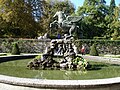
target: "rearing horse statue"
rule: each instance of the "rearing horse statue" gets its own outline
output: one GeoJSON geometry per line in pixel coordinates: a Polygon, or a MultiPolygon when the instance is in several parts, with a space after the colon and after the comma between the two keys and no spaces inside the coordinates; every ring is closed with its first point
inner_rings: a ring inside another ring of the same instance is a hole
{"type": "Polygon", "coordinates": [[[64,19],[65,21],[66,17],[65,13],[61,11],[57,11],[53,17],[59,16],[58,17],[58,23],[61,27],[63,21],[64,19]]]}
{"type": "Polygon", "coordinates": [[[77,24],[82,18],[81,16],[66,16],[66,14],[62,11],[57,11],[53,17],[56,17],[57,15],[58,20],[56,20],[51,23],[50,24],[50,28],[57,28],[55,29],[60,28],[61,28],[65,31],[69,31],[68,32],[71,37],[73,31],[74,31],[79,29],[79,25],[78,27],[77,24]]]}
{"type": "Polygon", "coordinates": [[[64,12],[62,11],[57,11],[53,17],[53,18],[57,17],[58,19],[58,21],[56,20],[51,23],[50,22],[50,27],[53,27],[51,26],[56,24],[60,29],[62,27],[62,23],[66,18],[66,16],[64,12]]]}

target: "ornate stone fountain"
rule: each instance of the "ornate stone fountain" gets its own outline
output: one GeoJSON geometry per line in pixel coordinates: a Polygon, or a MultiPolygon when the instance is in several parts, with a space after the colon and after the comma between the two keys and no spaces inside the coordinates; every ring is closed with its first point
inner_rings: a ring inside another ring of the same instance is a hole
{"type": "MultiPolygon", "coordinates": [[[[51,29],[55,28],[56,29],[60,28],[64,30],[65,31],[67,31],[66,35],[65,33],[62,39],[51,40],[50,44],[47,48],[46,46],[45,54],[44,52],[40,59],[36,60],[35,59],[32,66],[41,66],[42,69],[45,69],[46,67],[55,68],[62,68],[67,69],[65,68],[74,69],[79,69],[83,68],[85,69],[89,67],[87,66],[89,66],[87,61],[80,56],[77,55],[76,48],[77,48],[73,42],[74,38],[73,32],[74,32],[80,29],[78,25],[76,24],[78,23],[82,20],[82,16],[66,16],[63,11],[59,11],[52,17],[58,17],[58,21],[56,20],[51,23],[50,22],[50,27],[51,29]],[[55,55],[56,56],[58,57],[59,56],[63,58],[60,61],[56,60],[54,60],[55,55]],[[39,65],[36,65],[37,64],[39,65]]],[[[29,63],[28,66],[30,66],[29,63]]]]}
{"type": "MultiPolygon", "coordinates": [[[[21,90],[25,89],[28,90],[39,90],[39,88],[42,89],[74,89],[91,90],[119,90],[120,84],[120,77],[105,79],[87,80],[53,80],[39,79],[35,79],[21,78],[8,76],[0,75],[0,83],[5,83],[6,85],[6,86],[10,86],[8,88],[12,90],[13,88],[14,87],[21,90]],[[11,84],[9,85],[6,84],[11,84]],[[16,86],[11,86],[14,85],[16,86]]],[[[72,35],[72,31],[79,27],[73,24],[68,30],[69,33],[64,35],[65,36],[63,39],[59,40],[53,40],[51,41],[49,46],[46,48],[46,52],[44,54],[43,52],[42,58],[37,59],[35,58],[33,62],[28,64],[31,70],[33,67],[33,65],[35,65],[34,68],[36,68],[40,67],[43,69],[45,69],[47,67],[60,67],[65,69],[66,68],[78,69],[78,70],[82,68],[78,66],[84,65],[82,66],[86,68],[88,65],[87,61],[81,57],[77,55],[77,54],[74,47],[73,49],[73,40],[74,36],[72,35]],[[64,58],[61,59],[63,60],[59,62],[55,60],[54,61],[54,57],[59,56],[64,58]],[[83,62],[86,62],[86,64],[83,64],[83,62]],[[84,66],[85,65],[87,66],[84,66]]],[[[59,27],[61,27],[61,23],[55,22],[55,24],[57,23],[59,27]]],[[[64,21],[62,25],[64,26],[65,25],[67,21],[64,21]]],[[[3,84],[2,86],[3,86],[2,90],[6,88],[3,84]]],[[[97,60],[102,60],[102,58],[97,58],[97,60]]],[[[52,24],[51,22],[51,27],[54,26],[53,22],[52,24]]],[[[71,18],[73,17],[68,17],[68,21],[71,18]]],[[[4,57],[1,57],[1,61],[3,58],[4,57]]],[[[73,18],[77,18],[79,17],[75,17],[73,18]]],[[[114,58],[113,61],[114,62],[115,62],[114,58]]],[[[61,13],[63,12],[58,12],[61,13]]],[[[7,56],[6,58],[8,58],[7,56]]],[[[110,62],[110,59],[109,60],[110,62]]]]}

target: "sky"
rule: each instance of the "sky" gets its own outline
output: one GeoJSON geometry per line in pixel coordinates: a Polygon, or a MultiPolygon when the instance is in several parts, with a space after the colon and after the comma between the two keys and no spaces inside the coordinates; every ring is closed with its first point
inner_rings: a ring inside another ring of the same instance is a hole
{"type": "MultiPolygon", "coordinates": [[[[77,10],[78,6],[82,6],[84,1],[85,0],[70,0],[75,6],[77,10]]],[[[120,0],[115,0],[116,5],[118,6],[120,4],[120,0]]],[[[105,0],[107,5],[109,5],[111,0],[105,0]]]]}

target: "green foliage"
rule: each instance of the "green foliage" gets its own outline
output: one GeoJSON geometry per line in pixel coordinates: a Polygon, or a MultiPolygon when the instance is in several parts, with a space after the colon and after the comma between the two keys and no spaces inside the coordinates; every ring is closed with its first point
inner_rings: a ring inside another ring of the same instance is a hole
{"type": "MultiPolygon", "coordinates": [[[[53,16],[57,10],[63,10],[67,15],[71,15],[78,16],[84,15],[84,17],[81,23],[79,23],[80,31],[81,32],[82,30],[83,34],[83,38],[92,38],[96,36],[98,37],[102,37],[104,36],[108,38],[111,38],[111,36],[114,31],[114,29],[118,30],[120,27],[120,19],[119,21],[120,14],[119,16],[120,10],[120,6],[116,6],[115,4],[115,0],[111,0],[110,3],[110,5],[106,5],[106,1],[104,0],[85,0],[83,6],[79,6],[79,7],[76,13],[74,13],[75,9],[74,5],[69,1],[71,0],[0,0],[0,37],[13,37],[20,38],[18,37],[27,38],[34,38],[38,36],[38,35],[42,35],[47,32],[54,35],[58,31],[52,30],[50,31],[49,24],[56,18],[53,18],[53,16]]],[[[63,30],[59,29],[59,33],[61,30],[61,34],[63,34],[63,30]]],[[[76,38],[80,37],[76,35],[76,38]]]]}
{"type": "Polygon", "coordinates": [[[52,35],[56,35],[55,34],[58,30],[63,31],[60,29],[56,30],[52,29],[50,32],[49,24],[55,20],[57,18],[53,18],[54,14],[58,11],[60,10],[64,11],[67,15],[72,15],[70,14],[74,13],[74,11],[75,9],[73,4],[68,0],[61,0],[63,1],[59,0],[47,0],[44,5],[44,11],[43,16],[40,21],[40,25],[42,26],[43,32],[38,32],[40,33],[44,33],[48,32],[50,35],[50,37],[52,33],[52,35]]]}
{"type": "Polygon", "coordinates": [[[82,29],[84,38],[92,38],[96,36],[99,37],[105,37],[110,39],[111,37],[111,35],[114,31],[114,29],[118,30],[120,27],[120,21],[119,19],[120,15],[119,17],[120,10],[120,6],[116,6],[115,4],[115,0],[111,0],[109,7],[108,4],[107,6],[105,0],[85,0],[83,6],[80,6],[77,11],[76,14],[77,15],[83,15],[84,13],[84,18],[82,22],[82,29]]]}
{"type": "Polygon", "coordinates": [[[114,30],[114,34],[113,32],[111,40],[112,39],[113,40],[117,40],[119,35],[118,30],[114,30]]]}
{"type": "Polygon", "coordinates": [[[110,3],[109,11],[109,15],[112,16],[114,15],[114,8],[116,7],[115,2],[115,0],[111,0],[110,3]]]}
{"type": "Polygon", "coordinates": [[[41,59],[41,55],[39,55],[34,58],[38,60],[41,59]]]}
{"type": "Polygon", "coordinates": [[[93,38],[95,36],[101,37],[104,33],[107,27],[106,28],[105,17],[108,12],[108,7],[103,3],[105,2],[101,3],[100,4],[99,0],[90,0],[92,1],[88,0],[85,0],[83,6],[79,7],[77,11],[77,15],[83,15],[84,13],[84,19],[83,17],[82,25],[80,25],[82,28],[84,38],[93,38]]]}
{"type": "Polygon", "coordinates": [[[116,40],[120,40],[120,36],[116,38],[118,39],[116,40]]]}
{"type": "Polygon", "coordinates": [[[19,55],[20,53],[19,48],[17,43],[14,43],[13,45],[11,54],[14,55],[19,55]]]}
{"type": "Polygon", "coordinates": [[[90,49],[90,55],[95,56],[99,56],[97,49],[95,44],[93,44],[90,49]]]}
{"type": "Polygon", "coordinates": [[[0,30],[3,32],[1,32],[3,35],[3,37],[27,37],[32,38],[38,35],[37,34],[37,33],[40,28],[39,24],[36,22],[32,14],[34,9],[33,10],[32,3],[27,3],[23,0],[0,0],[0,14],[2,27],[0,24],[0,30]]]}
{"type": "Polygon", "coordinates": [[[100,40],[101,39],[105,40],[107,38],[105,37],[95,37],[92,39],[100,40]]]}
{"type": "Polygon", "coordinates": [[[87,68],[88,62],[86,61],[87,60],[81,57],[77,57],[73,60],[73,64],[78,65],[85,68],[86,66],[87,68]]]}
{"type": "MultiPolygon", "coordinates": [[[[0,52],[3,53],[11,53],[12,47],[13,46],[12,43],[15,42],[19,42],[19,48],[21,53],[42,53],[44,51],[45,45],[44,46],[43,41],[34,39],[13,39],[3,38],[1,39],[0,40],[0,52]]],[[[99,39],[79,39],[74,41],[74,43],[77,47],[79,51],[80,50],[81,46],[86,44],[88,46],[89,47],[94,43],[96,43],[97,49],[99,50],[99,54],[105,54],[105,52],[109,54],[116,54],[113,52],[117,51],[117,54],[120,54],[120,37],[119,35],[118,40],[102,39],[103,38],[99,39]],[[101,49],[102,48],[104,47],[106,48],[105,51],[102,52],[101,49]]],[[[48,45],[49,45],[49,41],[46,41],[45,44],[48,45]]],[[[90,50],[89,48],[86,50],[88,50],[87,54],[89,54],[89,50],[90,50]]]]}

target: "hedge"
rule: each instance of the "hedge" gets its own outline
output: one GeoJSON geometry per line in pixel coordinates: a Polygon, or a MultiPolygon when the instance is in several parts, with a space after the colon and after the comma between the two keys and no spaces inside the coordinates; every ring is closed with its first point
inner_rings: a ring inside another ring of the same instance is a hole
{"type": "Polygon", "coordinates": [[[90,47],[94,44],[96,44],[97,49],[100,55],[101,54],[120,54],[120,40],[113,40],[115,41],[111,40],[96,40],[86,39],[82,39],[80,40],[76,40],[75,42],[80,48],[82,44],[85,45],[86,45],[87,49],[87,53],[91,52],[90,51],[90,47]]]}
{"type": "MultiPolygon", "coordinates": [[[[12,49],[12,44],[15,42],[17,42],[21,53],[43,53],[46,47],[49,45],[50,41],[51,40],[45,40],[29,39],[16,39],[10,38],[12,39],[1,38],[0,41],[0,53],[10,53],[12,49]]],[[[74,42],[78,48],[78,52],[83,44],[86,45],[87,51],[88,54],[90,51],[90,46],[95,43],[98,51],[100,55],[101,54],[120,54],[120,40],[114,40],[116,41],[108,40],[97,40],[85,39],[81,39],[79,40],[75,40],[74,42]]]]}

